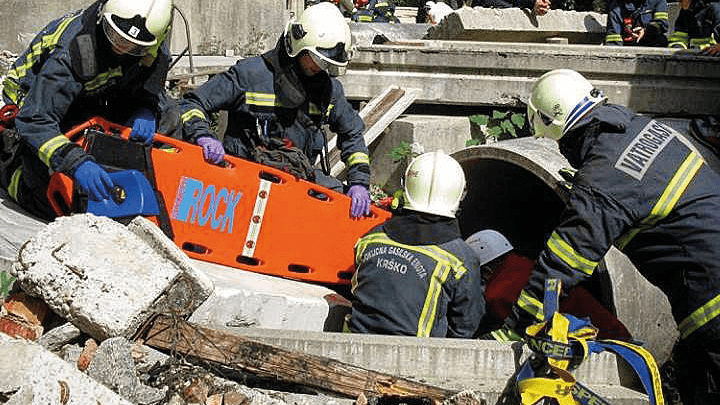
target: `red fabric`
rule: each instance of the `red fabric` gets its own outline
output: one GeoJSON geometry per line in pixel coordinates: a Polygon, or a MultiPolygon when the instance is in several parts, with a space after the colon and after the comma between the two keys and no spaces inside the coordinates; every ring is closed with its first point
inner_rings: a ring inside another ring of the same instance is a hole
{"type": "MultiPolygon", "coordinates": [[[[535,261],[515,254],[511,252],[488,278],[485,293],[487,311],[499,319],[505,319],[510,315],[512,307],[527,283],[535,265],[535,261]]],[[[631,335],[623,323],[584,288],[578,286],[571,290],[566,298],[562,299],[560,303],[560,312],[569,314],[579,317],[588,317],[593,325],[599,329],[598,339],[619,339],[626,340],[631,339],[631,335]]]]}

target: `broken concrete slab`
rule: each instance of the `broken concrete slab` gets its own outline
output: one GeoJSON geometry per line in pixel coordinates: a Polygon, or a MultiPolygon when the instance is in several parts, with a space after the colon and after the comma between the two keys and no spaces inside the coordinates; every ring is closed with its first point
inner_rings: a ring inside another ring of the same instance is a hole
{"type": "Polygon", "coordinates": [[[64,346],[77,340],[83,334],[74,324],[67,322],[46,332],[37,342],[39,344],[48,350],[54,352],[59,351],[64,346]]]}
{"type": "Polygon", "coordinates": [[[52,404],[79,405],[100,403],[104,405],[132,405],[127,401],[106,387],[76,369],[72,364],[68,363],[37,344],[18,339],[14,339],[0,334],[0,357],[13,360],[0,362],[0,391],[8,398],[5,404],[42,405],[52,404]]]}
{"type": "Polygon", "coordinates": [[[207,275],[215,285],[215,290],[192,314],[189,321],[206,327],[231,331],[243,330],[249,328],[264,328],[288,330],[340,331],[345,314],[350,313],[350,302],[327,287],[250,272],[206,262],[191,259],[193,266],[207,275]]]}
{"type": "Polygon", "coordinates": [[[537,16],[529,10],[518,8],[500,8],[464,7],[450,14],[439,23],[430,27],[424,39],[461,40],[499,42],[523,42],[527,43],[546,42],[548,38],[554,38],[558,37],[567,38],[570,44],[600,44],[604,41],[607,18],[607,14],[592,12],[582,12],[553,9],[543,16],[537,16]]]}
{"type": "Polygon", "coordinates": [[[42,298],[59,315],[76,325],[79,329],[100,341],[113,336],[131,336],[150,314],[156,311],[170,311],[176,313],[191,313],[212,291],[212,284],[201,276],[185,272],[182,266],[162,255],[126,227],[106,217],[98,217],[91,214],[80,214],[57,219],[35,235],[19,250],[17,263],[12,267],[19,284],[26,292],[42,298]]]}
{"type": "Polygon", "coordinates": [[[390,156],[391,151],[404,143],[418,145],[419,149],[415,152],[441,150],[449,154],[464,148],[467,140],[471,139],[470,120],[465,116],[447,116],[406,114],[401,116],[393,121],[385,131],[383,136],[379,138],[370,147],[371,157],[371,184],[379,184],[387,190],[395,190],[400,188],[400,182],[408,162],[402,161],[394,161],[390,156]]]}
{"type": "Polygon", "coordinates": [[[428,33],[428,29],[432,26],[429,24],[399,24],[377,23],[356,23],[350,22],[349,25],[351,33],[353,46],[364,45],[382,44],[390,42],[395,43],[402,42],[406,43],[416,41],[422,39],[428,33]]]}
{"type": "Polygon", "coordinates": [[[9,231],[0,233],[0,259],[4,259],[0,264],[0,271],[7,270],[3,262],[15,259],[17,251],[24,241],[28,239],[46,225],[46,222],[34,217],[15,203],[8,195],[5,190],[0,189],[0,222],[3,228],[9,231]]]}
{"type": "Polygon", "coordinates": [[[137,404],[152,404],[157,403],[165,397],[165,390],[158,389],[146,386],[138,378],[132,354],[133,343],[122,337],[108,338],[100,344],[87,370],[88,375],[111,389],[130,402],[137,404]]]}

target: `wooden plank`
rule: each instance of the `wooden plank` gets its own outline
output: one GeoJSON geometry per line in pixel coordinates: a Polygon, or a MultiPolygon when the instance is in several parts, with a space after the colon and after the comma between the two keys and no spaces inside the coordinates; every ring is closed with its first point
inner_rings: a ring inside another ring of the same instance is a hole
{"type": "Polygon", "coordinates": [[[355,398],[362,394],[366,396],[378,396],[425,397],[438,404],[456,394],[457,392],[424,384],[363,368],[324,357],[296,352],[259,342],[223,331],[197,326],[165,315],[157,315],[142,330],[136,338],[142,340],[145,345],[164,350],[173,350],[182,355],[216,363],[262,377],[270,377],[281,381],[313,387],[355,398]]]}
{"type": "MultiPolygon", "coordinates": [[[[380,94],[371,100],[359,113],[366,126],[365,131],[363,135],[367,146],[371,145],[395,119],[403,113],[414,101],[420,93],[420,89],[410,89],[406,90],[393,86],[389,86],[380,94]]],[[[340,152],[337,147],[336,142],[336,136],[328,141],[329,156],[331,171],[331,175],[336,177],[344,171],[345,167],[344,163],[340,160],[340,152]]]]}

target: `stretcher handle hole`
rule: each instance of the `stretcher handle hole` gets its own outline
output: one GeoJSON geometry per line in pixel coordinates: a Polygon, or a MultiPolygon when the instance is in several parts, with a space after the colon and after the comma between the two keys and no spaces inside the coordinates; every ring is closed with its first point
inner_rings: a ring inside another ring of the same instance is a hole
{"type": "Polygon", "coordinates": [[[259,174],[259,177],[264,180],[272,182],[277,184],[281,184],[285,182],[286,181],[279,176],[265,171],[261,171],[259,174]]]}
{"type": "Polygon", "coordinates": [[[205,254],[209,253],[210,250],[206,247],[202,245],[194,243],[188,242],[184,242],[182,245],[182,249],[186,251],[198,254],[205,254]]]}
{"type": "Polygon", "coordinates": [[[241,255],[236,258],[236,261],[240,264],[252,266],[257,266],[261,264],[260,260],[256,258],[241,255]]]}
{"type": "Polygon", "coordinates": [[[298,273],[307,274],[312,272],[312,270],[310,267],[303,265],[294,264],[290,264],[289,266],[288,264],[288,271],[294,273],[298,273]]]}
{"type": "Polygon", "coordinates": [[[308,195],[313,198],[322,201],[330,201],[331,199],[329,195],[328,194],[318,190],[314,189],[308,189],[308,195]]]}
{"type": "Polygon", "coordinates": [[[352,279],[353,273],[352,271],[341,271],[337,273],[337,275],[338,279],[343,280],[350,280],[352,279]]]}

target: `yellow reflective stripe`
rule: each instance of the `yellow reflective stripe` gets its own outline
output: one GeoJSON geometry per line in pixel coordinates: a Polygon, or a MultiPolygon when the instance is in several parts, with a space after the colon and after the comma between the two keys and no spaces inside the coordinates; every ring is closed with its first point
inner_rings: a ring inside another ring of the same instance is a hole
{"type": "Polygon", "coordinates": [[[102,73],[97,76],[92,80],[88,82],[84,85],[85,90],[90,91],[94,90],[100,87],[109,81],[112,77],[122,76],[122,66],[117,67],[109,70],[109,71],[102,73]]]}
{"type": "Polygon", "coordinates": [[[575,385],[575,381],[564,381],[559,378],[555,379],[547,378],[528,378],[518,382],[517,385],[521,398],[522,405],[529,405],[541,403],[545,397],[553,398],[557,401],[559,405],[579,405],[572,395],[573,386],[575,385]]]}
{"type": "Polygon", "coordinates": [[[438,262],[434,269],[430,279],[430,285],[428,291],[418,323],[417,337],[429,337],[435,320],[439,298],[442,293],[442,287],[451,271],[451,267],[446,263],[438,262]]]}
{"type": "Polygon", "coordinates": [[[467,269],[462,261],[451,253],[444,250],[436,246],[426,246],[426,248],[430,249],[435,252],[436,257],[440,257],[447,262],[451,266],[455,269],[455,278],[459,280],[461,278],[467,273],[467,269]]]}
{"type": "Polygon", "coordinates": [[[38,157],[50,168],[50,159],[53,153],[59,148],[69,143],[68,138],[61,134],[42,144],[38,151],[38,157]]]}
{"type": "Polygon", "coordinates": [[[520,295],[517,302],[518,306],[542,322],[544,320],[543,309],[543,304],[524,290],[523,290],[520,295]]]}
{"type": "Polygon", "coordinates": [[[658,11],[653,14],[653,19],[658,20],[668,20],[668,12],[664,11],[658,11]]]}
{"type": "Polygon", "coordinates": [[[683,162],[678,169],[653,208],[649,216],[641,221],[639,225],[631,230],[625,235],[616,241],[615,245],[622,250],[639,232],[652,226],[670,213],[686,190],[692,180],[704,163],[703,158],[692,151],[683,162]]]}
{"type": "Polygon", "coordinates": [[[325,113],[325,117],[328,118],[329,118],[330,115],[332,110],[334,109],[334,104],[329,104],[327,109],[325,113]]]}
{"type": "Polygon", "coordinates": [[[352,154],[347,158],[347,166],[349,167],[358,164],[368,164],[369,166],[369,155],[363,152],[357,152],[352,154]]]}
{"type": "Polygon", "coordinates": [[[34,43],[25,58],[25,62],[11,70],[12,74],[12,77],[20,78],[24,77],[27,72],[35,62],[35,59],[41,55],[45,50],[52,51],[55,47],[66,27],[76,18],[81,14],[77,14],[62,21],[58,26],[54,32],[43,36],[40,41],[34,43]]]}
{"type": "Polygon", "coordinates": [[[14,104],[18,105],[19,92],[20,88],[19,84],[13,80],[6,79],[3,83],[3,90],[7,97],[8,97],[12,100],[14,104]]]}
{"type": "Polygon", "coordinates": [[[608,341],[631,350],[640,355],[646,364],[651,376],[652,383],[655,399],[655,405],[662,405],[664,402],[662,387],[658,367],[652,354],[642,347],[622,341],[609,339],[608,341]]]}
{"type": "Polygon", "coordinates": [[[22,167],[18,167],[14,172],[11,178],[10,183],[8,187],[8,193],[12,199],[18,202],[18,192],[19,184],[22,173],[22,167]]]}
{"type": "Polygon", "coordinates": [[[373,17],[365,15],[361,15],[359,18],[359,22],[371,22],[373,17]]]}
{"type": "Polygon", "coordinates": [[[321,114],[321,111],[317,105],[313,103],[309,103],[308,112],[313,115],[317,115],[321,114]]]}
{"type": "Polygon", "coordinates": [[[250,92],[246,92],[245,96],[246,98],[246,103],[250,105],[267,106],[281,106],[277,103],[275,94],[269,93],[250,92]]]}
{"type": "Polygon", "coordinates": [[[720,315],[720,294],[696,310],[681,322],[678,326],[681,338],[685,338],[693,332],[707,323],[719,315],[720,315]]]}
{"type": "Polygon", "coordinates": [[[184,123],[194,118],[196,118],[202,120],[207,120],[204,113],[199,109],[191,109],[181,115],[181,122],[184,123]]]}
{"type": "Polygon", "coordinates": [[[711,37],[708,37],[704,38],[696,38],[690,39],[691,48],[692,47],[694,47],[699,49],[703,49],[711,45],[715,44],[715,40],[711,37]]]}
{"type": "Polygon", "coordinates": [[[437,262],[447,264],[461,271],[460,268],[464,269],[462,262],[456,257],[450,253],[436,246],[409,246],[392,240],[384,233],[376,233],[362,238],[365,245],[372,243],[380,243],[404,248],[411,251],[426,255],[430,257],[437,262]]]}
{"type": "Polygon", "coordinates": [[[565,241],[554,231],[547,243],[548,248],[557,256],[570,267],[587,275],[591,275],[598,264],[597,262],[586,259],[579,254],[565,241]]]}
{"type": "Polygon", "coordinates": [[[620,34],[614,33],[608,33],[606,37],[606,42],[618,42],[622,41],[622,37],[620,34]]]}

